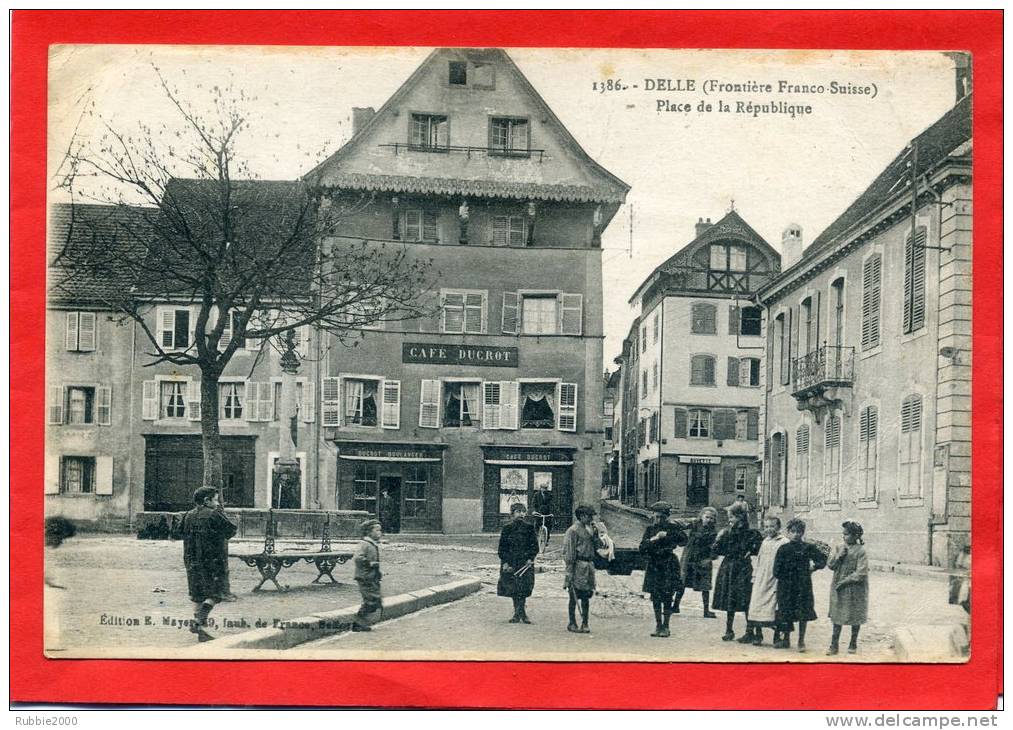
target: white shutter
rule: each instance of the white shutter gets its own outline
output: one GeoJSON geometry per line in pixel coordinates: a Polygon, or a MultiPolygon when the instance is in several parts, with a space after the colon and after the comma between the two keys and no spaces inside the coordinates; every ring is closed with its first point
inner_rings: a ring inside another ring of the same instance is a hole
{"type": "Polygon", "coordinates": [[[245,413],[245,420],[250,421],[257,421],[259,397],[258,382],[246,380],[244,390],[244,396],[242,405],[245,413]]]}
{"type": "Polygon", "coordinates": [[[79,317],[78,346],[79,351],[95,351],[97,344],[97,320],[96,313],[92,312],[80,312],[79,317]]]}
{"type": "Polygon", "coordinates": [[[510,221],[508,216],[494,216],[493,221],[493,234],[492,245],[505,246],[508,245],[510,221]]]}
{"type": "Polygon", "coordinates": [[[74,351],[78,350],[78,334],[79,312],[68,312],[66,321],[65,346],[67,350],[74,351]]]}
{"type": "Polygon", "coordinates": [[[421,392],[419,416],[419,426],[427,428],[438,428],[440,424],[440,398],[441,392],[439,380],[431,380],[423,379],[421,385],[421,392]]]}
{"type": "Polygon", "coordinates": [[[442,331],[446,333],[462,333],[465,329],[465,315],[464,304],[465,298],[463,294],[452,292],[442,292],[441,297],[442,323],[442,331]]]}
{"type": "Polygon", "coordinates": [[[95,486],[95,495],[113,495],[113,458],[110,456],[97,456],[96,461],[95,486]]]}
{"type": "Polygon", "coordinates": [[[325,377],[322,379],[321,424],[325,427],[335,427],[340,426],[342,406],[340,392],[340,378],[336,377],[325,377]]]}
{"type": "Polygon", "coordinates": [[[58,425],[63,423],[64,397],[64,390],[62,386],[49,386],[49,393],[48,418],[48,424],[58,425]]]}
{"type": "Polygon", "coordinates": [[[485,293],[470,293],[466,295],[464,305],[464,331],[468,333],[479,333],[484,334],[486,331],[486,297],[485,293]]]}
{"type": "MultiPolygon", "coordinates": [[[[570,294],[564,293],[561,295],[560,318],[560,333],[566,335],[578,335],[582,334],[582,294],[570,294]]],[[[655,318],[655,324],[657,324],[657,318],[655,318]]]]}
{"type": "Polygon", "coordinates": [[[274,385],[271,381],[257,383],[258,389],[258,397],[257,420],[263,422],[272,420],[274,385]]]}
{"type": "Polygon", "coordinates": [[[315,409],[314,386],[313,382],[308,381],[302,383],[301,394],[300,411],[303,422],[310,423],[315,420],[315,409]]]}
{"type": "Polygon", "coordinates": [[[48,454],[45,457],[44,490],[44,494],[58,494],[60,490],[60,455],[48,454]]]}
{"type": "MultiPolygon", "coordinates": [[[[230,310],[225,313],[226,318],[226,322],[219,340],[218,347],[220,351],[226,349],[232,338],[233,324],[233,312],[230,310]]],[[[209,330],[218,325],[217,321],[209,327],[209,330]]],[[[218,317],[222,316],[219,310],[218,317]]]]}
{"type": "Polygon", "coordinates": [[[515,381],[501,381],[501,427],[507,429],[518,429],[518,414],[519,390],[520,384],[515,381]]]}
{"type": "Polygon", "coordinates": [[[97,388],[97,421],[98,425],[111,425],[111,387],[107,386],[101,386],[97,388]]]}
{"type": "Polygon", "coordinates": [[[167,308],[163,308],[158,311],[159,327],[159,343],[163,349],[172,349],[174,346],[174,339],[175,319],[174,310],[167,308]]]}
{"type": "Polygon", "coordinates": [[[396,380],[384,380],[382,387],[382,413],[381,420],[382,428],[387,429],[399,429],[400,423],[400,381],[396,380]]]}
{"type": "Polygon", "coordinates": [[[556,398],[557,402],[557,426],[558,430],[563,431],[576,432],[577,398],[577,385],[573,383],[559,383],[557,386],[556,398]]]}
{"type": "Polygon", "coordinates": [[[186,408],[187,416],[191,421],[199,421],[201,417],[201,393],[200,395],[201,385],[200,380],[188,380],[186,384],[187,386],[187,404],[186,408]]]}
{"type": "Polygon", "coordinates": [[[157,420],[159,413],[159,385],[156,380],[143,381],[142,388],[142,420],[157,420]]]}
{"type": "Polygon", "coordinates": [[[519,295],[515,292],[504,292],[503,297],[502,320],[502,329],[503,333],[512,334],[517,334],[519,323],[519,295]]]}
{"type": "Polygon", "coordinates": [[[493,381],[483,383],[483,400],[482,423],[484,429],[499,429],[501,426],[501,410],[500,406],[501,388],[501,383],[493,381]]]}

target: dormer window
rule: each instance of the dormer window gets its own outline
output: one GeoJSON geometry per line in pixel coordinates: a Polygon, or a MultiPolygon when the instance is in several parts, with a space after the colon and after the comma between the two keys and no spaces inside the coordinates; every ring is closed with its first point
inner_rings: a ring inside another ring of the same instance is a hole
{"type": "Polygon", "coordinates": [[[425,150],[447,150],[449,143],[449,121],[446,115],[418,114],[411,114],[410,144],[413,148],[425,150]]]}
{"type": "Polygon", "coordinates": [[[460,61],[449,61],[449,84],[452,86],[467,86],[467,63],[460,61]]]}

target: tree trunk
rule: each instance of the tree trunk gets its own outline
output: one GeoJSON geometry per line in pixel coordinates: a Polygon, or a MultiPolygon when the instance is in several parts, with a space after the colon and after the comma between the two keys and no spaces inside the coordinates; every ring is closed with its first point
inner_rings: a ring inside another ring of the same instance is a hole
{"type": "Polygon", "coordinates": [[[223,463],[222,446],[219,425],[219,392],[217,372],[202,371],[201,382],[201,420],[203,459],[203,486],[211,486],[219,490],[220,501],[223,485],[223,463]]]}

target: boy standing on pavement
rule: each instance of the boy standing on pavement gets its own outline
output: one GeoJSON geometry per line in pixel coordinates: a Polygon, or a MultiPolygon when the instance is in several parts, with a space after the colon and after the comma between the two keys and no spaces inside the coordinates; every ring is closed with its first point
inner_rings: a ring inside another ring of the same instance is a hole
{"type": "Polygon", "coordinates": [[[180,527],[183,540],[183,558],[186,571],[190,598],[195,605],[195,618],[191,628],[201,642],[215,639],[207,630],[209,615],[215,606],[229,595],[228,574],[228,541],[237,531],[236,525],[229,520],[219,502],[217,489],[213,487],[201,487],[193,493],[195,507],[183,516],[180,527]]]}
{"type": "Polygon", "coordinates": [[[352,631],[371,631],[369,616],[382,608],[381,587],[382,574],[380,568],[379,543],[382,533],[380,522],[376,519],[364,521],[360,526],[361,539],[354,554],[355,579],[359,586],[362,602],[352,625],[352,631]]]}
{"type": "Polygon", "coordinates": [[[566,572],[563,586],[568,589],[569,595],[568,611],[569,619],[567,630],[576,633],[590,633],[588,625],[589,603],[595,589],[595,570],[593,561],[595,550],[599,543],[598,532],[592,524],[595,513],[594,507],[582,505],[575,509],[576,522],[568,528],[563,539],[564,545],[563,549],[566,572]],[[576,620],[576,610],[579,603],[582,621],[579,629],[576,620]]]}

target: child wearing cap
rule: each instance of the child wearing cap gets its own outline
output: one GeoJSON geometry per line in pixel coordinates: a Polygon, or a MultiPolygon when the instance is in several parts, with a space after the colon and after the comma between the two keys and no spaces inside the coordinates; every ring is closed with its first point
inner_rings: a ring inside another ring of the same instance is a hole
{"type": "Polygon", "coordinates": [[[653,513],[653,523],[646,528],[639,547],[640,552],[647,556],[647,562],[642,590],[650,595],[656,621],[656,629],[651,635],[657,637],[670,637],[669,627],[670,617],[673,611],[673,596],[682,586],[679,561],[674,552],[677,547],[687,543],[687,538],[680,525],[670,522],[671,505],[660,500],[649,507],[653,513]]]}
{"type": "Polygon", "coordinates": [[[352,631],[371,631],[370,615],[382,608],[382,604],[380,583],[382,578],[380,567],[379,542],[382,535],[381,525],[377,519],[363,521],[360,526],[361,539],[354,555],[355,579],[359,586],[362,602],[352,625],[352,631]]]}

